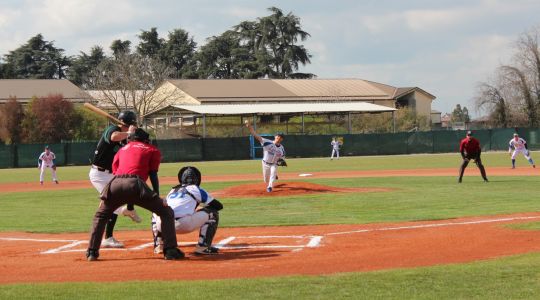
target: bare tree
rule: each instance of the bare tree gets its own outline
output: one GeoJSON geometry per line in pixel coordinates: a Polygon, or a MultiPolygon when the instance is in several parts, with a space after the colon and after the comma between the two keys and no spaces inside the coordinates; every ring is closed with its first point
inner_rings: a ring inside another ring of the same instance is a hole
{"type": "Polygon", "coordinates": [[[139,124],[143,120],[143,116],[148,113],[165,107],[173,103],[176,97],[176,89],[159,89],[160,85],[168,79],[172,73],[172,69],[157,59],[137,54],[123,54],[114,59],[109,59],[100,64],[97,68],[92,71],[89,80],[89,88],[99,92],[98,98],[108,106],[112,106],[115,110],[119,112],[123,110],[132,110],[136,112],[139,119],[139,124]]]}
{"type": "Polygon", "coordinates": [[[505,65],[500,67],[500,70],[507,80],[509,84],[517,89],[521,95],[521,97],[523,104],[522,106],[526,113],[528,118],[528,127],[536,127],[538,123],[537,102],[533,98],[531,94],[531,89],[528,81],[524,72],[517,68],[512,66],[505,65]]]}
{"type": "Polygon", "coordinates": [[[488,83],[483,82],[478,84],[477,89],[477,96],[475,97],[475,101],[478,109],[484,109],[490,112],[490,119],[495,126],[500,126],[504,128],[509,127],[509,108],[506,101],[502,91],[500,87],[497,87],[488,83]]]}

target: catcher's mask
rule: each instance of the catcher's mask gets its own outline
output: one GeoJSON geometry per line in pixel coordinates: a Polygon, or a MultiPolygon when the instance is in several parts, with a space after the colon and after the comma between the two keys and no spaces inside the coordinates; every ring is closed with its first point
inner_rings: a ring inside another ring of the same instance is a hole
{"type": "Polygon", "coordinates": [[[178,179],[180,184],[183,185],[191,185],[193,184],[199,186],[201,182],[201,174],[199,170],[195,167],[191,166],[188,166],[181,168],[178,173],[178,179]]]}

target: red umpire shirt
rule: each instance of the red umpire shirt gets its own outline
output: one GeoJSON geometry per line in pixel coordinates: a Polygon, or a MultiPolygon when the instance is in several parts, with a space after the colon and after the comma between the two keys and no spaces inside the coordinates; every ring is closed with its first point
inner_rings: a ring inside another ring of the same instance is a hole
{"type": "Polygon", "coordinates": [[[132,141],[118,151],[113,160],[112,169],[114,175],[122,175],[126,174],[133,175],[137,175],[144,181],[148,180],[149,172],[153,171],[157,172],[159,168],[161,157],[160,151],[153,145],[137,141],[132,141]]]}
{"type": "Polygon", "coordinates": [[[464,152],[468,154],[470,154],[479,153],[481,150],[479,141],[471,136],[468,136],[461,140],[460,145],[460,152],[464,152]]]}

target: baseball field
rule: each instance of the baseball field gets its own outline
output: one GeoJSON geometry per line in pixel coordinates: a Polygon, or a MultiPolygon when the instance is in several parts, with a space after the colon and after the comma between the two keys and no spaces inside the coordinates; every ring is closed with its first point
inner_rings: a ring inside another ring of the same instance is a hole
{"type": "MultiPolygon", "coordinates": [[[[540,170],[531,167],[523,157],[517,157],[517,169],[512,169],[507,152],[481,154],[490,182],[484,183],[475,165],[469,164],[462,184],[456,182],[461,159],[458,153],[452,154],[346,157],[331,161],[327,158],[288,159],[288,167],[279,169],[279,179],[273,193],[266,193],[259,160],[162,164],[159,175],[163,195],[175,184],[176,173],[182,165],[195,165],[203,174],[202,186],[225,204],[220,216],[220,226],[214,241],[221,253],[217,256],[205,257],[192,255],[198,234],[178,235],[180,248],[186,252],[187,259],[179,261],[165,261],[151,249],[150,213],[138,208],[144,222],[137,224],[124,217],[119,217],[114,236],[126,244],[126,249],[101,249],[99,261],[89,263],[84,256],[93,214],[98,204],[97,193],[88,180],[88,167],[58,167],[59,185],[52,183],[48,172],[45,185],[40,187],[38,169],[0,169],[0,299],[156,299],[160,298],[191,299],[537,299],[540,292],[540,202],[538,194],[540,170]]],[[[532,159],[540,159],[540,152],[533,152],[532,159]]]]}

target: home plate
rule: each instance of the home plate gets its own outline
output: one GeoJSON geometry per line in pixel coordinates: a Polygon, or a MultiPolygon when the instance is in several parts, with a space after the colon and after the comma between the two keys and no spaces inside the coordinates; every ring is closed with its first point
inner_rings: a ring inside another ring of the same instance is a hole
{"type": "Polygon", "coordinates": [[[312,174],[306,173],[301,173],[303,174],[299,174],[298,176],[303,177],[312,176],[312,174]]]}

